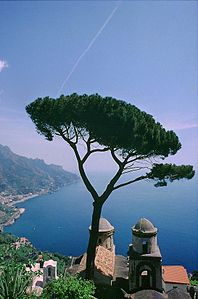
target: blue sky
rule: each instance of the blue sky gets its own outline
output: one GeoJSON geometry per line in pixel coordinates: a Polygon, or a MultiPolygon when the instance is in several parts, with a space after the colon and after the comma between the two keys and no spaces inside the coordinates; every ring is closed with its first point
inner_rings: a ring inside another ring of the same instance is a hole
{"type": "MultiPolygon", "coordinates": [[[[96,92],[104,96],[112,96],[134,104],[141,109],[151,114],[167,129],[173,129],[179,137],[183,146],[179,152],[168,160],[180,164],[193,164],[197,169],[198,153],[198,49],[198,1],[190,1],[66,1],[61,2],[45,1],[24,2],[0,1],[0,143],[8,146],[16,153],[30,157],[38,157],[43,159],[48,163],[54,163],[62,165],[66,169],[76,171],[76,164],[68,147],[60,139],[50,143],[36,133],[33,125],[25,112],[25,106],[36,98],[48,95],[54,98],[61,93],[68,94],[75,92],[91,94],[96,92]],[[67,82],[62,86],[67,77],[67,82]]],[[[106,155],[90,161],[88,168],[95,170],[100,170],[112,167],[111,162],[106,155]]]]}

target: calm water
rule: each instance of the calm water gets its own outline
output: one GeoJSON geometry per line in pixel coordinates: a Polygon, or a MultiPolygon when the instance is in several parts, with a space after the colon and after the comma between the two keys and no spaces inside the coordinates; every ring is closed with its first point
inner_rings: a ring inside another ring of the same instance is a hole
{"type": "MultiPolygon", "coordinates": [[[[158,241],[161,251],[163,259],[163,264],[183,264],[190,271],[198,268],[198,178],[196,177],[189,181],[185,181],[175,182],[163,188],[155,188],[151,182],[140,182],[124,188],[115,191],[104,206],[102,215],[110,221],[115,228],[115,244],[117,253],[126,255],[129,243],[131,243],[131,226],[135,224],[140,217],[145,217],[152,221],[155,226],[159,229],[158,236],[158,241]]],[[[25,213],[11,226],[6,228],[5,231],[10,232],[18,236],[25,236],[39,249],[62,253],[66,255],[79,255],[86,250],[88,238],[88,229],[91,219],[92,201],[90,196],[81,182],[65,187],[58,192],[37,197],[16,206],[26,208],[25,213]]],[[[94,182],[100,191],[106,179],[106,175],[93,175],[94,182]]]]}

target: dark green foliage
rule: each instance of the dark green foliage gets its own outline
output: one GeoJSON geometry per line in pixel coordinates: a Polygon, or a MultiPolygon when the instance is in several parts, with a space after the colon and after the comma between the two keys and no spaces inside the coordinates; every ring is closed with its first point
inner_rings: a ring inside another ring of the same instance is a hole
{"type": "Polygon", "coordinates": [[[23,265],[24,264],[28,265],[29,264],[34,263],[36,259],[38,256],[38,251],[32,246],[28,244],[24,244],[22,245],[17,249],[15,248],[14,243],[18,241],[20,239],[16,238],[14,239],[10,238],[10,241],[7,237],[8,234],[1,234],[0,253],[0,266],[6,266],[8,262],[9,263],[14,263],[23,265]],[[4,237],[2,236],[6,235],[5,238],[5,242],[3,241],[4,237]]]}
{"type": "Polygon", "coordinates": [[[5,266],[10,263],[14,263],[18,265],[25,265],[23,264],[29,265],[34,264],[37,260],[40,253],[43,257],[44,261],[51,259],[57,261],[58,269],[58,275],[64,275],[65,269],[66,267],[70,266],[71,262],[70,258],[66,256],[57,253],[41,252],[39,251],[34,247],[30,244],[22,244],[17,250],[13,244],[17,241],[19,241],[19,238],[17,238],[10,234],[5,233],[1,233],[0,236],[0,267],[5,266]]]}
{"type": "MultiPolygon", "coordinates": [[[[38,299],[38,298],[42,299],[42,297],[38,297],[37,295],[33,294],[25,294],[27,295],[23,295],[23,297],[19,299],[38,299]]],[[[43,299],[44,299],[44,298],[43,297],[43,299]]]]}
{"type": "Polygon", "coordinates": [[[13,235],[9,233],[0,233],[0,244],[9,244],[14,243],[17,239],[18,238],[13,235]]]}
{"type": "Polygon", "coordinates": [[[27,287],[29,286],[32,280],[33,276],[32,272],[27,272],[24,266],[21,266],[17,264],[12,262],[13,263],[7,263],[4,267],[0,267],[0,299],[17,299],[22,298],[24,294],[25,295],[27,287]]]}
{"type": "Polygon", "coordinates": [[[59,278],[58,280],[54,280],[49,283],[44,289],[43,293],[42,298],[49,299],[54,299],[52,298],[61,299],[87,299],[91,298],[92,295],[94,295],[95,289],[95,287],[93,283],[89,281],[83,279],[79,277],[75,277],[69,276],[66,278],[59,278]]]}
{"type": "Polygon", "coordinates": [[[193,280],[197,280],[198,282],[198,270],[196,270],[192,272],[192,276],[191,279],[193,280]]]}
{"type": "Polygon", "coordinates": [[[191,285],[196,286],[198,286],[198,270],[196,270],[192,272],[192,275],[190,279],[191,285]]]}
{"type": "Polygon", "coordinates": [[[155,121],[151,115],[141,111],[136,107],[123,101],[119,101],[110,97],[103,98],[97,94],[88,96],[84,95],[80,96],[76,94],[65,96],[61,96],[59,99],[55,100],[48,97],[44,98],[40,98],[26,107],[26,110],[35,124],[38,132],[44,135],[48,140],[52,140],[55,134],[59,132],[59,129],[67,127],[71,131],[75,126],[79,131],[79,136],[88,133],[91,138],[96,140],[101,145],[119,149],[122,156],[128,153],[161,155],[165,157],[170,154],[174,154],[180,149],[181,145],[176,134],[172,131],[166,131],[159,123],[155,121]]]}
{"type": "Polygon", "coordinates": [[[165,186],[167,185],[167,181],[173,182],[174,180],[178,180],[183,178],[187,179],[191,179],[194,176],[195,172],[193,169],[194,168],[190,165],[184,165],[178,166],[174,164],[154,164],[154,165],[151,171],[148,175],[148,178],[156,180],[158,180],[158,182],[154,185],[157,187],[161,186],[165,186]]]}
{"type": "MultiPolygon", "coordinates": [[[[62,277],[65,273],[65,268],[70,266],[71,262],[70,258],[57,253],[40,252],[29,243],[25,244],[21,244],[17,250],[13,244],[21,239],[7,233],[1,233],[0,236],[0,299],[27,299],[29,298],[34,299],[38,297],[31,295],[26,295],[25,291],[31,282],[33,274],[29,273],[25,271],[25,265],[29,266],[36,263],[38,256],[42,254],[44,262],[46,260],[52,259],[57,261],[58,269],[58,275],[62,277]]],[[[78,286],[82,285],[83,288],[82,294],[84,294],[83,292],[88,293],[89,287],[84,286],[80,281],[78,286]]],[[[41,298],[47,298],[46,296],[41,298]]]]}
{"type": "Polygon", "coordinates": [[[11,216],[12,217],[14,214],[15,212],[16,214],[16,209],[14,207],[5,205],[5,204],[0,203],[0,225],[3,224],[9,220],[11,216]]]}
{"type": "Polygon", "coordinates": [[[50,191],[56,190],[56,189],[72,182],[78,179],[77,175],[71,173],[64,170],[61,166],[51,165],[47,165],[43,160],[35,159],[30,159],[15,154],[6,146],[0,145],[0,178],[1,176],[0,185],[0,192],[5,192],[12,195],[19,194],[23,194],[39,192],[43,189],[50,191]]]}

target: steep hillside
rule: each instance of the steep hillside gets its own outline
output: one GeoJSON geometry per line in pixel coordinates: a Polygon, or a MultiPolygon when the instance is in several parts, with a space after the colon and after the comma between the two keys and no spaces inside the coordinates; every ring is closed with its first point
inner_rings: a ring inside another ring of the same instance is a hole
{"type": "Polygon", "coordinates": [[[25,194],[39,192],[43,190],[53,191],[65,185],[69,184],[78,180],[78,176],[72,173],[65,171],[61,166],[53,165],[47,165],[43,160],[37,159],[31,159],[18,155],[14,153],[6,146],[0,145],[0,193],[5,193],[9,195],[21,194],[25,194]]]}

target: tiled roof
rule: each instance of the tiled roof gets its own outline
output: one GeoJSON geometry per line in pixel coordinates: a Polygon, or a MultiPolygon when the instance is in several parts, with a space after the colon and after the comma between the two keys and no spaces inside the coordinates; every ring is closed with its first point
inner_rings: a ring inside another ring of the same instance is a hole
{"type": "Polygon", "coordinates": [[[106,276],[110,276],[113,277],[115,265],[115,250],[111,251],[107,249],[102,246],[98,246],[97,249],[95,260],[95,266],[100,272],[106,276]]]}
{"type": "Polygon", "coordinates": [[[182,266],[162,266],[162,268],[163,278],[164,282],[169,283],[167,282],[171,283],[186,284],[190,284],[186,269],[182,266]]]}
{"type": "Polygon", "coordinates": [[[128,265],[128,261],[127,257],[119,255],[116,255],[115,258],[115,264],[114,279],[119,278],[128,279],[129,269],[128,265]]]}
{"type": "MultiPolygon", "coordinates": [[[[111,251],[99,245],[96,250],[95,264],[95,268],[104,275],[113,277],[115,265],[115,250],[111,251]]],[[[86,260],[87,256],[86,253],[85,253],[82,258],[78,269],[77,268],[77,272],[81,272],[81,271],[85,270],[86,264],[86,260]]]]}

